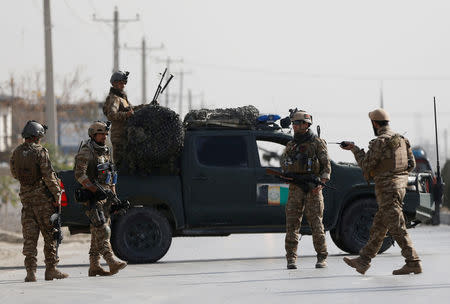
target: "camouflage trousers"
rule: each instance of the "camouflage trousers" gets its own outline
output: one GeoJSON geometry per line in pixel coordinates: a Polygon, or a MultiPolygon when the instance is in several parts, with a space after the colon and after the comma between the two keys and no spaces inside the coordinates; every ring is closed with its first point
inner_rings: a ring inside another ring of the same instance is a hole
{"type": "Polygon", "coordinates": [[[397,189],[378,187],[376,185],[375,190],[376,196],[379,208],[374,218],[370,233],[369,239],[365,246],[360,251],[360,256],[368,262],[375,257],[382,245],[383,241],[386,236],[387,232],[393,237],[401,249],[401,253],[405,259],[406,262],[411,262],[420,261],[420,260],[414,248],[411,240],[407,232],[404,216],[402,210],[403,199],[407,189],[397,189]]]}
{"type": "Polygon", "coordinates": [[[290,185],[288,201],[286,207],[286,235],[285,239],[286,259],[297,259],[297,250],[302,219],[304,213],[311,228],[314,248],[317,253],[317,256],[327,257],[328,253],[325,238],[325,233],[323,223],[322,224],[324,205],[323,196],[321,191],[317,194],[313,194],[312,192],[304,193],[302,189],[294,185],[290,185]]]}
{"type": "Polygon", "coordinates": [[[96,207],[87,210],[86,213],[90,220],[91,243],[90,247],[89,254],[91,258],[99,259],[102,255],[105,259],[113,255],[112,250],[110,242],[110,236],[111,232],[110,227],[110,223],[111,223],[109,210],[111,206],[105,201],[101,201],[96,203],[96,207]],[[104,217],[104,223],[98,223],[97,215],[93,215],[99,211],[103,211],[104,217]]]}
{"type": "Polygon", "coordinates": [[[43,236],[44,240],[44,249],[45,263],[47,267],[52,266],[56,266],[59,261],[56,256],[56,240],[54,240],[53,235],[56,230],[50,222],[50,217],[55,211],[55,209],[51,202],[44,202],[42,203],[24,203],[23,205],[21,217],[22,231],[24,240],[23,247],[23,254],[25,257],[24,264],[27,269],[36,269],[37,265],[37,244],[40,232],[43,236]]]}

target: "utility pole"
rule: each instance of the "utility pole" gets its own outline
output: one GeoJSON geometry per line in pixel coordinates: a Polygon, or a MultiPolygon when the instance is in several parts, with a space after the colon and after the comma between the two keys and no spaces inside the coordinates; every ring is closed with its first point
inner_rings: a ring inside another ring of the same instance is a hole
{"type": "Polygon", "coordinates": [[[184,75],[191,74],[192,72],[190,71],[186,72],[182,70],[180,70],[179,75],[180,82],[179,85],[179,98],[178,113],[181,117],[182,116],[183,106],[183,87],[184,75]]]}
{"type": "Polygon", "coordinates": [[[119,69],[119,23],[134,22],[139,20],[139,14],[136,14],[136,15],[135,19],[119,19],[119,15],[117,6],[115,6],[114,10],[113,19],[97,19],[95,14],[93,14],[93,21],[100,22],[108,23],[112,22],[113,24],[113,35],[114,39],[113,46],[113,72],[118,71],[119,69]]]}
{"type": "Polygon", "coordinates": [[[11,97],[11,99],[14,99],[15,95],[15,85],[14,78],[12,75],[10,78],[11,97]]]}
{"type": "Polygon", "coordinates": [[[380,84],[380,108],[384,108],[383,87],[383,82],[381,79],[380,84]]]}
{"type": "MultiPolygon", "coordinates": [[[[157,59],[158,62],[164,62],[166,63],[167,73],[166,75],[170,75],[170,67],[171,63],[183,63],[183,59],[173,59],[168,56],[166,60],[157,59]]],[[[169,101],[170,97],[169,90],[169,86],[167,86],[167,87],[165,90],[165,106],[168,107],[169,107],[169,101]]]]}
{"type": "Polygon", "coordinates": [[[146,80],[147,76],[146,63],[147,55],[147,51],[160,50],[164,49],[164,45],[163,43],[158,47],[147,47],[146,44],[145,37],[143,37],[142,40],[142,44],[140,48],[136,47],[127,47],[126,43],[124,46],[125,49],[134,50],[141,50],[142,64],[142,104],[145,104],[147,100],[147,82],[146,80]]]}
{"type": "Polygon", "coordinates": [[[46,104],[46,116],[48,127],[48,136],[47,140],[50,145],[57,146],[57,119],[54,92],[53,66],[52,49],[51,20],[50,9],[50,5],[49,0],[43,0],[44,12],[44,30],[45,46],[45,50],[46,92],[45,96],[46,104]]]}
{"type": "Polygon", "coordinates": [[[445,155],[445,161],[449,160],[448,159],[447,155],[448,147],[448,136],[447,129],[444,129],[444,141],[445,153],[444,157],[445,155]]]}
{"type": "Polygon", "coordinates": [[[192,93],[191,89],[188,89],[188,111],[189,113],[192,109],[192,93]]]}

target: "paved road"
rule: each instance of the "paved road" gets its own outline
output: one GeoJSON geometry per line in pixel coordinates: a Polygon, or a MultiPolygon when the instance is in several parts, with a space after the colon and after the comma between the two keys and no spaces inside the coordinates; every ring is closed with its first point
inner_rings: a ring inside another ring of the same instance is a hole
{"type": "Polygon", "coordinates": [[[392,269],[402,266],[403,261],[398,247],[390,248],[388,252],[377,257],[365,276],[361,276],[342,262],[343,253],[333,245],[331,240],[326,238],[330,248],[329,267],[325,269],[314,269],[315,258],[311,238],[307,235],[301,240],[299,270],[286,270],[283,254],[283,234],[249,235],[237,235],[221,238],[184,238],[174,239],[172,246],[165,258],[157,264],[139,265],[130,265],[115,277],[87,278],[87,257],[64,253],[64,246],[61,250],[63,269],[70,274],[70,278],[62,281],[47,282],[43,280],[44,268],[38,268],[38,282],[23,284],[24,270],[20,266],[0,267],[0,303],[112,303],[298,303],[302,301],[312,303],[450,303],[450,226],[420,227],[410,231],[414,243],[423,261],[424,273],[420,275],[391,276],[392,269]]]}

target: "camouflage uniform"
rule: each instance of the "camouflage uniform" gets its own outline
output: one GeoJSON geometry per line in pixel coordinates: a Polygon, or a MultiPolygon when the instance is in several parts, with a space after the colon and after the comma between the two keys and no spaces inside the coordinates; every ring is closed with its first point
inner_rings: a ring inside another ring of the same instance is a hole
{"type": "MultiPolygon", "coordinates": [[[[75,157],[75,165],[74,172],[76,180],[81,184],[85,184],[87,180],[92,181],[96,181],[105,189],[111,189],[113,186],[113,179],[112,174],[114,174],[110,168],[112,163],[110,151],[107,146],[99,146],[91,139],[82,145],[78,153],[75,157]],[[101,168],[99,171],[97,166],[109,164],[108,169],[101,168]]],[[[111,275],[119,271],[111,270],[112,265],[118,264],[114,259],[110,241],[110,211],[111,205],[107,199],[94,202],[95,206],[90,206],[89,202],[83,203],[86,207],[86,214],[90,220],[91,244],[89,253],[91,265],[100,269],[99,261],[101,254],[110,267],[111,275]],[[104,216],[104,220],[100,215],[102,212],[104,216]]]]}
{"type": "Polygon", "coordinates": [[[21,218],[23,236],[24,240],[23,251],[25,258],[24,262],[27,272],[35,272],[37,265],[37,244],[39,236],[40,231],[44,238],[44,250],[46,269],[55,268],[59,261],[56,254],[56,241],[53,236],[55,229],[50,222],[50,217],[55,211],[53,203],[58,201],[61,191],[58,179],[49,159],[48,151],[39,144],[26,142],[17,147],[13,152],[10,161],[10,168],[12,176],[16,179],[20,181],[20,191],[19,195],[23,206],[21,218]]]}
{"type": "MultiPolygon", "coordinates": [[[[326,244],[324,227],[322,222],[323,216],[324,204],[322,192],[314,193],[310,191],[306,192],[298,186],[291,184],[289,187],[289,195],[286,207],[286,234],[285,241],[286,257],[289,262],[295,263],[297,256],[297,249],[302,219],[304,212],[311,228],[314,247],[317,253],[318,260],[325,260],[328,254],[326,244]]],[[[328,156],[326,142],[313,134],[310,140],[298,145],[295,140],[289,142],[282,156],[281,164],[283,171],[292,173],[305,174],[312,174],[324,179],[329,180],[331,172],[330,160],[328,156]]]]}
{"type": "Polygon", "coordinates": [[[352,151],[367,180],[373,179],[375,183],[375,192],[378,205],[378,209],[373,221],[368,242],[360,251],[360,257],[364,264],[369,265],[372,258],[374,258],[381,247],[387,232],[393,237],[400,247],[407,264],[416,264],[420,261],[407,232],[402,207],[408,180],[408,173],[414,169],[415,165],[414,157],[411,150],[409,141],[402,136],[391,131],[390,126],[384,126],[377,130],[378,137],[370,142],[368,152],[355,146],[352,151]]]}
{"type": "Polygon", "coordinates": [[[123,160],[123,156],[125,152],[127,141],[126,127],[126,123],[128,118],[128,112],[132,111],[133,107],[128,100],[126,94],[122,91],[118,90],[114,88],[111,88],[109,93],[103,106],[103,111],[108,120],[112,122],[111,131],[111,135],[110,139],[113,146],[113,156],[114,162],[119,169],[123,160]]]}

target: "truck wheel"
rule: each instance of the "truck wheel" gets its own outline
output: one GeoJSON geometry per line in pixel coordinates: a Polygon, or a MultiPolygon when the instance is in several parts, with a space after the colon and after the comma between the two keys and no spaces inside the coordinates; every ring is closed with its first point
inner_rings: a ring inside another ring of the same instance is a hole
{"type": "Polygon", "coordinates": [[[152,263],[157,261],[165,255],[171,245],[172,235],[171,227],[166,217],[156,210],[152,208],[130,208],[126,214],[115,219],[112,226],[111,245],[116,256],[130,263],[152,263]]]}
{"type": "MultiPolygon", "coordinates": [[[[372,225],[374,216],[378,209],[377,201],[373,198],[363,198],[355,201],[344,210],[338,228],[330,232],[332,238],[337,247],[346,252],[353,254],[358,254],[361,248],[365,245],[369,238],[370,229],[372,225]]],[[[384,240],[382,245],[378,253],[382,253],[391,247],[393,243],[392,237],[388,236],[384,240]]]]}

